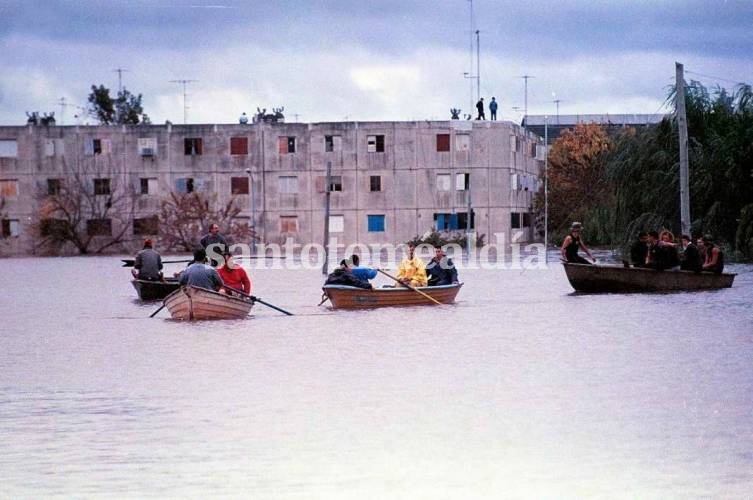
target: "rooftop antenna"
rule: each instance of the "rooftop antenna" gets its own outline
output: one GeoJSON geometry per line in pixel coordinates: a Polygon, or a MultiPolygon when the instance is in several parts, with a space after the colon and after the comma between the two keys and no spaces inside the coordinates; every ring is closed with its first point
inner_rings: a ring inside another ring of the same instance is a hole
{"type": "Polygon", "coordinates": [[[560,124],[559,119],[559,105],[562,100],[556,98],[556,93],[554,92],[552,92],[552,96],[555,98],[552,102],[556,104],[556,116],[558,126],[560,124]]]}
{"type": "Polygon", "coordinates": [[[187,90],[186,92],[187,84],[190,83],[196,82],[199,80],[191,79],[178,79],[174,80],[170,80],[171,83],[178,83],[182,84],[183,88],[183,124],[185,125],[187,122],[187,111],[188,107],[186,103],[187,97],[187,90]]]}
{"type": "Polygon", "coordinates": [[[118,93],[122,92],[122,73],[126,72],[130,71],[129,70],[122,68],[117,68],[112,71],[119,73],[118,74],[118,93]]]}
{"type": "Polygon", "coordinates": [[[527,131],[527,127],[528,105],[528,80],[536,77],[528,75],[524,75],[519,78],[524,79],[524,116],[523,125],[524,131],[527,131]]]}
{"type": "MultiPolygon", "coordinates": [[[[64,125],[64,117],[66,108],[71,107],[83,113],[87,112],[86,108],[75,104],[68,103],[65,97],[61,97],[57,103],[61,107],[60,116],[60,125],[64,125]]],[[[74,114],[74,118],[78,119],[80,115],[74,114]]]]}

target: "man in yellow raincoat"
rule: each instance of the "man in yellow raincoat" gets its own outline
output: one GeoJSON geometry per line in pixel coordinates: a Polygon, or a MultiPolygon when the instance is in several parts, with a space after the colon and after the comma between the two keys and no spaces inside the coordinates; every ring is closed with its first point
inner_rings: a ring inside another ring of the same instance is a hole
{"type": "Polygon", "coordinates": [[[425,264],[422,259],[414,255],[415,248],[412,246],[408,246],[408,255],[403,259],[399,265],[397,278],[403,285],[415,287],[422,287],[427,286],[427,277],[425,268],[425,264]]]}

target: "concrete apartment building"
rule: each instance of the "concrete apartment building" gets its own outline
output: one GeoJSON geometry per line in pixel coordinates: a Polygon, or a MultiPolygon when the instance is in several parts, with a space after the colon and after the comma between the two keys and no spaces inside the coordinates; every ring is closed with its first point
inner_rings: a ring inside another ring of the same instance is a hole
{"type": "MultiPolygon", "coordinates": [[[[330,166],[330,236],[345,244],[402,243],[429,230],[465,231],[470,206],[471,228],[493,243],[495,234],[504,234],[507,242],[515,231],[524,231],[518,242],[534,241],[532,206],[544,157],[543,141],[535,135],[510,122],[456,121],[225,124],[221,125],[41,126],[0,127],[0,217],[2,224],[0,255],[29,255],[34,244],[34,224],[40,222],[41,194],[54,191],[75,168],[91,178],[90,190],[105,202],[114,190],[128,184],[135,190],[133,221],[129,221],[128,242],[110,250],[124,253],[136,250],[145,236],[155,237],[159,249],[159,232],[153,223],[161,199],[171,192],[199,191],[216,195],[216,203],[224,203],[235,196],[243,210],[238,217],[255,228],[263,243],[283,244],[288,237],[298,244],[323,243],[327,170],[330,166]]],[[[105,239],[119,222],[91,225],[105,239]]]]}

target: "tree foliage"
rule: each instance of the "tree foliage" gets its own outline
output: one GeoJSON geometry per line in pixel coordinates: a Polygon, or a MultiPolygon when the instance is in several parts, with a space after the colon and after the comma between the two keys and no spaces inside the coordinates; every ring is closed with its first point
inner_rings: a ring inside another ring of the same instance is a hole
{"type": "MultiPolygon", "coordinates": [[[[680,234],[679,157],[679,135],[675,117],[669,116],[655,126],[623,129],[613,134],[608,142],[593,130],[590,135],[600,138],[590,140],[586,134],[569,133],[554,142],[549,158],[550,231],[561,230],[569,220],[578,219],[587,224],[589,242],[626,246],[637,231],[666,228],[680,234]]],[[[753,91],[750,85],[738,85],[732,94],[719,86],[711,92],[698,82],[692,81],[685,88],[689,143],[688,147],[692,235],[709,234],[742,257],[753,257],[752,235],[753,203],[753,91]]],[[[667,99],[674,103],[674,88],[667,99]]],[[[537,205],[542,206],[540,196],[537,205]]]]}
{"type": "Polygon", "coordinates": [[[611,140],[601,126],[594,124],[579,124],[573,129],[565,131],[553,144],[549,154],[549,223],[554,234],[564,236],[571,222],[575,220],[587,223],[588,227],[595,228],[604,226],[590,223],[590,219],[599,218],[598,208],[605,205],[609,197],[608,186],[604,174],[603,154],[611,148],[611,140]]]}
{"type": "Polygon", "coordinates": [[[128,242],[134,211],[135,191],[132,187],[119,182],[119,176],[104,164],[93,159],[73,167],[64,162],[64,178],[60,179],[58,187],[54,192],[50,192],[47,185],[39,186],[36,196],[39,206],[37,218],[32,226],[36,239],[34,246],[34,252],[49,255],[69,254],[72,249],[80,254],[99,253],[128,242]]]}
{"type": "Polygon", "coordinates": [[[162,247],[168,250],[179,250],[191,251],[199,245],[199,241],[203,235],[207,233],[211,224],[215,223],[219,226],[221,234],[225,235],[229,244],[236,242],[248,242],[254,235],[247,222],[239,222],[236,218],[241,211],[236,197],[232,197],[225,205],[215,208],[216,202],[216,194],[209,197],[198,191],[188,193],[178,193],[172,192],[160,201],[160,210],[158,216],[160,228],[160,242],[162,247]]]}
{"type": "Polygon", "coordinates": [[[134,95],[125,88],[118,92],[117,96],[114,100],[110,95],[110,90],[103,85],[97,86],[92,85],[91,92],[88,97],[88,101],[91,105],[90,112],[98,119],[101,124],[127,124],[150,123],[149,117],[143,112],[142,101],[142,94],[134,95]]]}

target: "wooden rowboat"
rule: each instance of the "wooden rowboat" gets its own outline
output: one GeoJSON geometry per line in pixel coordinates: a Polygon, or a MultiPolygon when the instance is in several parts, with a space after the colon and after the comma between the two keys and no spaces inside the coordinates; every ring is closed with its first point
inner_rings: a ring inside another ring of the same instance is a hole
{"type": "Polygon", "coordinates": [[[688,271],[659,271],[643,268],[563,263],[567,277],[572,287],[578,292],[604,293],[643,292],[674,292],[728,288],[732,286],[735,274],[696,273],[688,271]]]}
{"type": "Polygon", "coordinates": [[[171,293],[178,289],[180,285],[177,278],[166,278],[161,281],[155,281],[135,279],[131,281],[133,286],[136,290],[139,297],[142,301],[148,301],[161,300],[171,293]]]}
{"type": "Polygon", "coordinates": [[[173,319],[184,320],[229,319],[238,319],[246,317],[252,308],[254,301],[245,297],[233,296],[189,285],[173,292],[164,299],[164,303],[173,319]]]}
{"type": "MultiPolygon", "coordinates": [[[[365,289],[340,285],[324,285],[323,290],[324,294],[328,297],[334,309],[363,309],[392,306],[437,305],[433,301],[418,292],[404,287],[365,289]]],[[[437,301],[443,304],[453,303],[460,289],[462,284],[417,288],[437,301]]]]}

